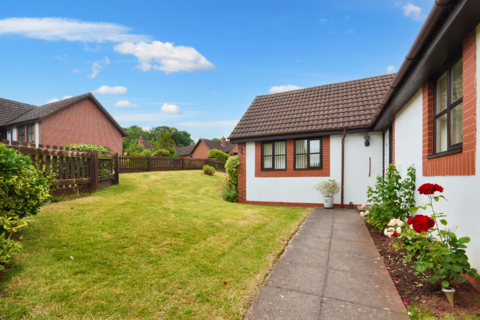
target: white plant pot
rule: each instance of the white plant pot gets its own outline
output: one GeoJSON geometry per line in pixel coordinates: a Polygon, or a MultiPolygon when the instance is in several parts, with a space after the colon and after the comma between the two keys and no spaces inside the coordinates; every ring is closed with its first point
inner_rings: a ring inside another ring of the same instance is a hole
{"type": "Polygon", "coordinates": [[[328,209],[332,209],[333,207],[333,205],[334,197],[330,197],[324,196],[324,208],[328,209]]]}

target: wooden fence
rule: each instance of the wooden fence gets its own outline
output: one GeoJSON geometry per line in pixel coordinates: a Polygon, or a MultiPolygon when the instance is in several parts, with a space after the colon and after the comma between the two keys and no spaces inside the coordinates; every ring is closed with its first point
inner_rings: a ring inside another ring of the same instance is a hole
{"type": "Polygon", "coordinates": [[[30,157],[35,167],[47,173],[55,173],[58,188],[55,193],[55,196],[96,191],[111,185],[119,183],[118,154],[110,155],[102,155],[96,150],[90,150],[86,151],[73,149],[66,147],[45,145],[39,144],[38,149],[29,143],[19,143],[15,141],[10,145],[8,140],[2,140],[6,146],[30,157]]]}
{"type": "Polygon", "coordinates": [[[119,168],[119,172],[122,173],[138,172],[159,171],[182,170],[190,170],[201,169],[207,164],[213,167],[218,171],[225,172],[225,162],[219,161],[215,159],[197,158],[181,158],[159,157],[129,156],[118,156],[119,168]]]}

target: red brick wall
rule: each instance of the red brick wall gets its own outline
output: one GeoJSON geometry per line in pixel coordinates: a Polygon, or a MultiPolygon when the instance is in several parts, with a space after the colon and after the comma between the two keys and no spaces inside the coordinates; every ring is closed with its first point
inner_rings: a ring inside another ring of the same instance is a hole
{"type": "Polygon", "coordinates": [[[238,202],[241,203],[246,203],[246,170],[247,166],[246,159],[246,143],[238,143],[237,146],[239,150],[238,154],[240,163],[239,169],[238,180],[238,202]]]}
{"type": "Polygon", "coordinates": [[[201,140],[199,143],[192,154],[193,158],[206,158],[206,157],[210,150],[209,149],[201,140]]]}
{"type": "Polygon", "coordinates": [[[234,152],[238,152],[238,145],[236,144],[234,148],[229,152],[229,155],[232,156],[234,155],[234,152]]]}
{"type": "Polygon", "coordinates": [[[463,41],[463,91],[464,95],[463,100],[463,148],[461,153],[441,157],[432,159],[426,157],[434,153],[433,146],[434,142],[433,127],[434,93],[434,82],[428,82],[422,87],[423,95],[423,149],[422,153],[423,159],[423,176],[471,175],[475,175],[476,133],[476,33],[474,29],[471,34],[463,41]]]}
{"type": "Polygon", "coordinates": [[[47,118],[40,123],[40,138],[39,143],[46,145],[51,145],[64,146],[70,143],[101,145],[109,148],[114,152],[122,153],[122,134],[118,129],[102,111],[97,106],[91,99],[86,99],[62,111],[47,118]]]}
{"type": "Polygon", "coordinates": [[[294,139],[287,139],[287,169],[283,171],[261,171],[261,142],[256,141],[255,146],[255,177],[326,177],[330,176],[330,136],[324,136],[323,139],[322,149],[323,155],[323,169],[319,170],[294,170],[294,139]]]}

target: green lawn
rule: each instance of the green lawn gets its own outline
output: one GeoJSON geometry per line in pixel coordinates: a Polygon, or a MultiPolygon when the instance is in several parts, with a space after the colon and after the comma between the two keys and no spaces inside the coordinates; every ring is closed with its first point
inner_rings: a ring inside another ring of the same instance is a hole
{"type": "Polygon", "coordinates": [[[24,234],[24,252],[16,257],[14,266],[3,277],[0,313],[4,319],[205,319],[241,319],[267,274],[289,239],[310,211],[304,208],[253,206],[225,202],[219,196],[214,183],[224,175],[206,176],[200,171],[177,171],[148,173],[122,174],[118,185],[101,190],[90,197],[48,205],[41,210],[24,234]]]}

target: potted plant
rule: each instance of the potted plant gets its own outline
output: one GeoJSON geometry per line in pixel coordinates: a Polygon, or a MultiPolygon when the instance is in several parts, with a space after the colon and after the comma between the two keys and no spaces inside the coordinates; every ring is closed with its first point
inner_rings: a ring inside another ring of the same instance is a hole
{"type": "Polygon", "coordinates": [[[314,189],[318,191],[323,194],[324,198],[324,208],[331,209],[333,208],[333,204],[334,196],[338,193],[340,189],[340,185],[333,179],[330,179],[314,185],[314,189]]]}

